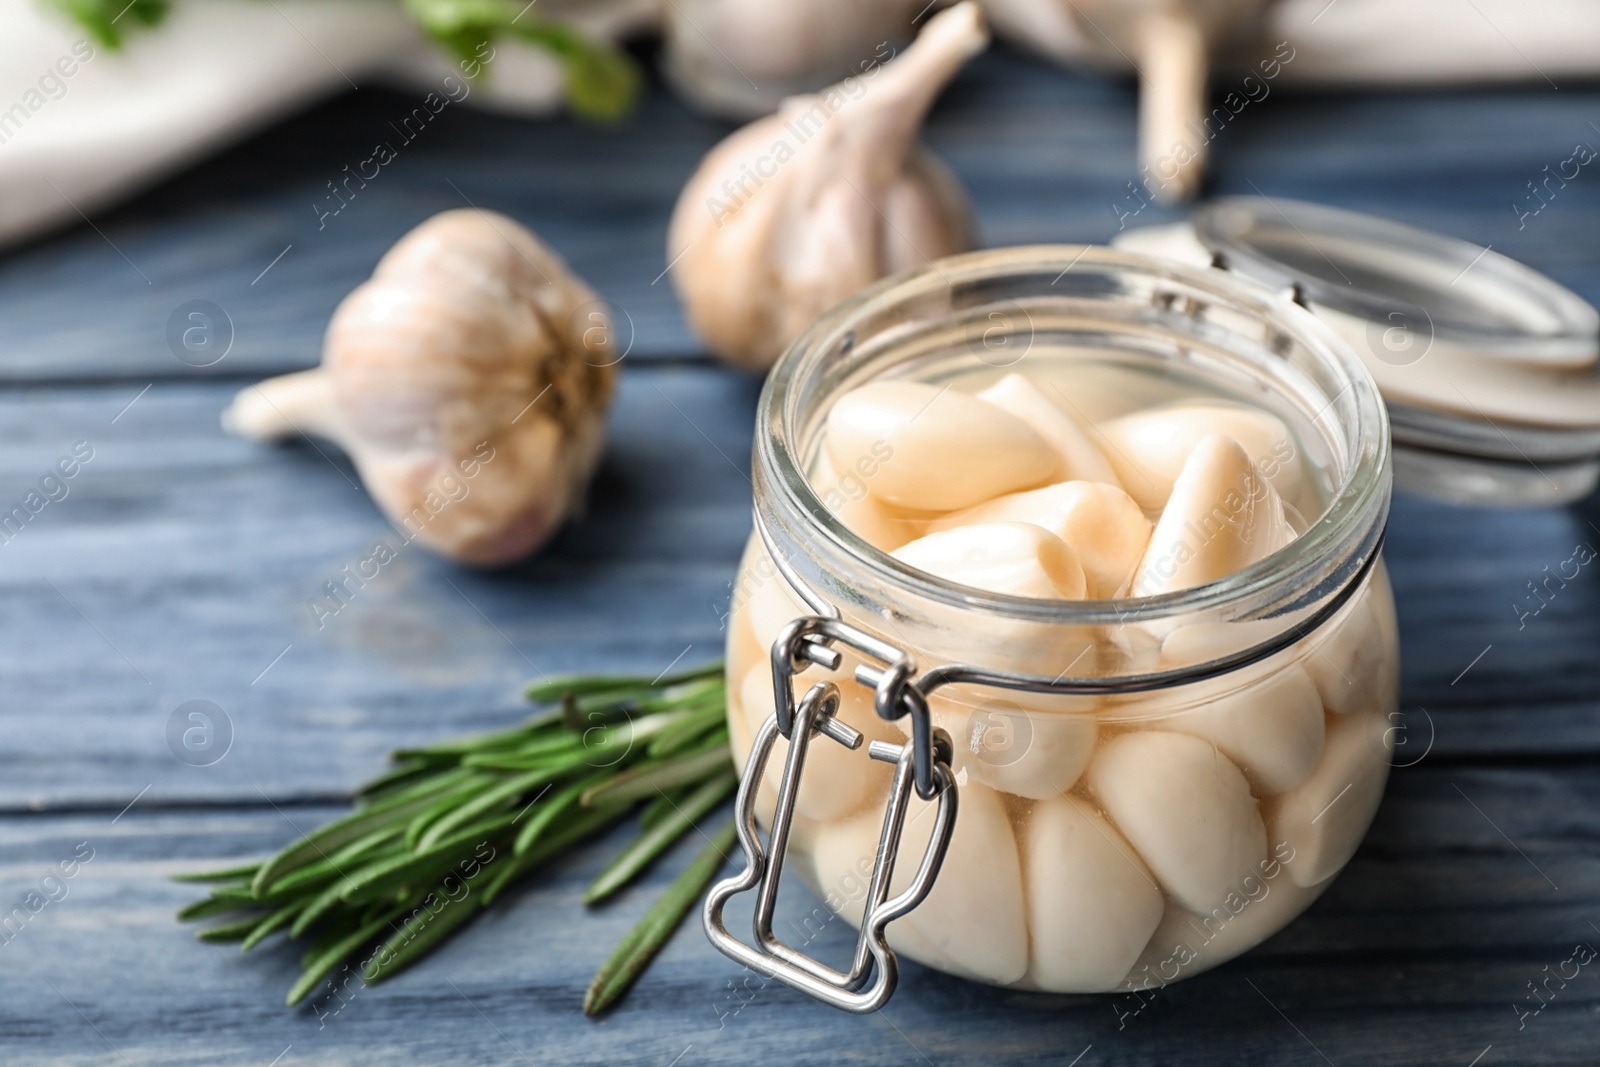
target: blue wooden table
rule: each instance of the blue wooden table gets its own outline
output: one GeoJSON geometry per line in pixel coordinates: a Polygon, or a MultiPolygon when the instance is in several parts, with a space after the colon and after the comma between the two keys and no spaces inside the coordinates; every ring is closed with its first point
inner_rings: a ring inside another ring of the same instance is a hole
{"type": "MultiPolygon", "coordinates": [[[[277,947],[250,957],[197,943],[171,916],[195,891],[167,881],[172,872],[276,849],[337,812],[394,747],[505,723],[519,715],[518,682],[537,673],[621,669],[646,673],[719,655],[731,571],[748,529],[748,452],[756,383],[706,359],[684,326],[661,272],[668,210],[700,154],[727,131],[654,92],[622,127],[522,122],[450,110],[322,229],[312,205],[411,100],[367,89],[297,117],[94,220],[0,258],[0,511],[9,510],[73,447],[93,450],[68,489],[0,545],[0,905],[45,900],[0,933],[0,1062],[10,1064],[232,1065],[874,1063],[945,1064],[1592,1064],[1600,1059],[1600,965],[1551,981],[1580,944],[1600,945],[1600,577],[1582,572],[1536,615],[1518,619],[1528,586],[1583,544],[1600,545],[1600,506],[1496,513],[1397,499],[1387,548],[1404,638],[1404,744],[1375,828],[1354,862],[1310,912],[1248,957],[1160,992],[1133,1016],[1107,1000],[997,991],[910,966],[885,1012],[851,1018],[738,972],[691,927],[680,934],[620,1009],[599,1024],[578,1013],[593,968],[688,857],[676,854],[610,908],[585,916],[577,894],[615,846],[599,845],[511,895],[420,968],[371,990],[352,983],[307,1011],[281,1008],[299,952],[277,947]],[[523,219],[617,305],[632,341],[590,512],[536,560],[502,573],[470,573],[409,549],[321,629],[306,602],[388,530],[343,463],[307,446],[264,448],[222,435],[216,416],[235,389],[263,375],[313,364],[328,313],[394,239],[428,215],[469,202],[523,219]],[[168,316],[192,299],[218,303],[232,320],[232,350],[213,367],[189,367],[167,347],[168,316]],[[170,716],[190,699],[219,706],[232,734],[226,757],[204,768],[179,761],[166,741],[170,716]]],[[[1512,205],[1578,142],[1600,143],[1600,90],[1540,85],[1524,90],[1405,96],[1271,96],[1230,125],[1214,146],[1215,191],[1292,196],[1382,213],[1491,245],[1600,300],[1600,178],[1585,171],[1521,226],[1512,205]]],[[[998,52],[964,72],[933,116],[928,138],[973,191],[984,244],[1108,240],[1133,167],[1134,98],[1128,85],[1070,75],[998,52]]],[[[837,953],[849,939],[837,923],[817,943],[837,953]]],[[[789,914],[813,907],[797,889],[789,914]]]]}

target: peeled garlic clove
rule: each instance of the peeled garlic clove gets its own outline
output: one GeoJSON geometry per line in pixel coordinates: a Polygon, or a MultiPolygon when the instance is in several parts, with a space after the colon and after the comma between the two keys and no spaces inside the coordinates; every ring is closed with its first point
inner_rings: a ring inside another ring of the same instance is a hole
{"type": "Polygon", "coordinates": [[[1242,878],[1239,885],[1202,915],[1170,906],[1141,957],[1125,978],[1124,988],[1138,990],[1160,987],[1176,979],[1192,977],[1250,950],[1287,925],[1319,896],[1324,886],[1308,888],[1295,884],[1287,875],[1288,867],[1278,856],[1293,854],[1281,841],[1255,871],[1242,878]]]}
{"type": "MultiPolygon", "coordinates": [[[[818,825],[811,846],[812,872],[819,893],[830,908],[859,930],[862,925],[868,888],[875,865],[882,824],[882,813],[867,812],[849,820],[818,825]]],[[[906,817],[905,830],[888,896],[898,895],[910,884],[928,839],[933,818],[932,807],[913,798],[906,817]]],[[[887,940],[897,954],[942,969],[949,964],[931,941],[904,918],[891,922],[886,929],[887,940]]]]}
{"type": "Polygon", "coordinates": [[[767,0],[675,0],[665,6],[663,73],[673,89],[695,107],[720,117],[746,119],[773,112],[786,97],[815,91],[845,76],[866,77],[895,55],[897,46],[912,35],[913,19],[923,7],[907,0],[808,0],[775,4],[767,0]]]}
{"type": "MultiPolygon", "coordinates": [[[[862,748],[852,752],[825,735],[813,736],[808,746],[795,811],[802,818],[827,821],[840,819],[880,800],[886,792],[892,773],[891,765],[868,759],[864,746],[873,739],[901,742],[895,729],[876,715],[870,691],[848,680],[840,686],[841,703],[835,718],[867,735],[862,748]]],[[[740,686],[740,701],[752,739],[775,709],[771,667],[760,661],[750,668],[740,686]]],[[[765,770],[765,783],[776,793],[782,780],[789,744],[782,736],[776,740],[765,770]]],[[[797,701],[814,682],[804,676],[794,679],[797,701]]]]}
{"type": "MultiPolygon", "coordinates": [[[[1020,860],[1016,840],[999,794],[970,780],[959,787],[958,813],[944,863],[927,897],[916,909],[887,926],[888,940],[897,951],[944,970],[996,984],[1008,984],[1019,980],[1028,968],[1028,944],[1020,860]]],[[[882,813],[871,812],[850,821],[818,827],[813,853],[816,878],[825,896],[865,869],[870,875],[882,825],[882,813]]],[[[908,886],[927,848],[935,821],[933,803],[923,803],[912,795],[891,883],[891,897],[908,886]]],[[[862,910],[859,902],[842,912],[854,925],[860,925],[862,910]]]]}
{"type": "Polygon", "coordinates": [[[1072,550],[1062,540],[1042,528],[1028,523],[1002,522],[966,526],[924,536],[891,553],[901,561],[942,579],[999,594],[1046,599],[1082,599],[1086,588],[1083,570],[1072,550]]]}
{"type": "Polygon", "coordinates": [[[1177,478],[1132,582],[1132,596],[1145,597],[1186,589],[1217,580],[1241,570],[1285,546],[1292,538],[1280,498],[1267,480],[1262,477],[1238,442],[1214,433],[1197,442],[1177,478]]]}
{"type": "Polygon", "coordinates": [[[1280,794],[1304,782],[1317,766],[1324,744],[1324,713],[1316,688],[1300,665],[1290,664],[1268,674],[1244,680],[1233,679],[1190,685],[1165,696],[1169,699],[1194,703],[1160,720],[1159,727],[1205,739],[1233,760],[1263,795],[1280,794]]]}
{"type": "Polygon", "coordinates": [[[1014,415],[1026,423],[1048,442],[1056,454],[1058,463],[1054,478],[1059,481],[1075,480],[1119,485],[1116,475],[1097,445],[1090,439],[1089,432],[1072,416],[1024,376],[1017,374],[1008,374],[994,385],[978,393],[978,397],[1014,415]]]}
{"type": "Polygon", "coordinates": [[[745,618],[759,646],[768,651],[784,627],[796,619],[813,613],[796,596],[768,554],[758,535],[753,535],[746,549],[749,564],[739,569],[739,585],[733,591],[734,610],[745,618]]]}
{"type": "Polygon", "coordinates": [[[836,470],[852,469],[867,455],[878,459],[876,474],[865,483],[868,494],[899,508],[942,511],[968,507],[987,499],[1046,482],[1056,465],[1048,444],[1022,421],[984,401],[951,388],[906,381],[884,381],[868,383],[842,396],[828,412],[825,449],[836,470]]]}
{"type": "Polygon", "coordinates": [[[781,112],[738,130],[709,153],[681,193],[671,221],[667,253],[674,281],[692,326],[717,355],[748,369],[765,369],[820,314],[877,279],[967,249],[971,243],[969,209],[959,184],[918,145],[919,128],[933,99],[966,60],[986,47],[988,39],[977,4],[968,0],[931,18],[915,42],[893,61],[816,95],[786,99],[781,112]]]}
{"type": "Polygon", "coordinates": [[[1301,465],[1293,437],[1283,421],[1262,409],[1223,401],[1189,401],[1149,408],[1101,424],[1098,428],[1107,443],[1105,453],[1124,486],[1145,510],[1154,511],[1164,507],[1175,481],[1198,442],[1209,434],[1223,434],[1238,442],[1281,497],[1292,502],[1297,496],[1301,480],[1301,465]]]}
{"type": "MultiPolygon", "coordinates": [[[[1008,794],[1037,799],[1053,797],[1073,787],[1092,758],[1099,729],[1094,698],[1053,697],[1021,693],[977,696],[974,691],[943,689],[928,699],[933,723],[949,732],[954,744],[953,769],[1008,794]]],[[[896,720],[903,734],[908,730],[907,720],[896,720]]]]}
{"type": "MultiPolygon", "coordinates": [[[[742,774],[747,765],[754,740],[754,733],[749,724],[749,720],[754,717],[754,709],[746,707],[738,687],[729,679],[728,706],[729,743],[734,765],[742,774]]],[[[757,786],[756,805],[756,817],[762,825],[771,827],[776,806],[777,790],[764,775],[762,782],[757,786]]]]}
{"type": "Polygon", "coordinates": [[[1239,769],[1209,743],[1186,734],[1140,729],[1113,739],[1103,747],[1085,775],[1092,793],[1164,887],[1184,908],[1207,913],[1255,869],[1267,853],[1265,828],[1246,779],[1239,769]]]}
{"type": "Polygon", "coordinates": [[[1001,496],[973,507],[942,516],[926,524],[929,533],[965,526],[997,522],[1024,522],[1037,525],[1065,541],[1077,557],[1085,574],[1087,595],[1096,598],[1112,598],[1127,584],[1145,551],[1153,527],[1134,500],[1115,485],[1076,481],[1001,496]]]}
{"type": "Polygon", "coordinates": [[[1392,687],[1388,647],[1378,613],[1392,614],[1392,599],[1386,578],[1380,570],[1375,572],[1367,589],[1357,595],[1345,611],[1325,625],[1327,635],[1313,635],[1310,653],[1305,658],[1304,665],[1328,710],[1343,714],[1379,708],[1385,690],[1392,687]]]}
{"type": "Polygon", "coordinates": [[[1285,842],[1293,851],[1284,861],[1294,882],[1305,887],[1319,884],[1338,872],[1355,853],[1381,801],[1393,751],[1393,736],[1383,715],[1373,712],[1333,716],[1329,724],[1324,758],[1309,779],[1274,802],[1270,822],[1273,842],[1285,842]]]}
{"type": "Polygon", "coordinates": [[[345,449],[377,503],[406,536],[454,559],[484,566],[514,561],[542,545],[578,505],[600,454],[616,359],[608,320],[596,295],[544,244],[513,219],[474,209],[444,212],[409,232],[380,261],[372,277],[345,298],[329,323],[321,367],[242,389],[221,419],[226,430],[263,441],[303,432],[327,437],[345,449]]]}
{"type": "Polygon", "coordinates": [[[1036,804],[1025,827],[1023,853],[1028,857],[1026,890],[1032,961],[1030,977],[1043,990],[1055,992],[1097,992],[1113,990],[1133,966],[1163,917],[1165,900],[1150,871],[1122,835],[1080,798],[1064,796],[1036,804]]]}
{"type": "Polygon", "coordinates": [[[926,521],[922,518],[887,504],[868,493],[867,486],[878,473],[884,460],[892,455],[887,444],[876,444],[874,453],[858,456],[840,476],[826,452],[819,457],[810,476],[811,485],[826,508],[858,536],[880,550],[889,552],[922,535],[926,521]]]}

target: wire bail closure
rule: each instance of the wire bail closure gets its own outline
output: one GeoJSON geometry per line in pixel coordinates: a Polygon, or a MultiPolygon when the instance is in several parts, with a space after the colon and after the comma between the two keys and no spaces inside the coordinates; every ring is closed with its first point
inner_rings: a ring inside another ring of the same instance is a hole
{"type": "Polygon", "coordinates": [[[887,924],[914,909],[930,891],[944,859],[957,813],[957,790],[950,764],[954,753],[948,735],[932,728],[925,696],[911,680],[917,665],[906,652],[859,628],[833,618],[810,616],[795,620],[782,630],[771,651],[776,706],[756,737],[736,797],[736,831],[746,857],[745,870],[713,886],[703,907],[703,924],[713,945],[730,958],[836,1007],[857,1013],[876,1012],[893,995],[898,976],[897,957],[885,938],[887,924]],[[854,681],[874,689],[876,712],[887,721],[910,715],[913,739],[901,745],[874,740],[868,747],[868,758],[896,764],[854,955],[848,972],[832,968],[779,941],[771,924],[800,783],[808,748],[820,735],[853,751],[861,747],[864,735],[835,717],[841,701],[838,686],[818,681],[796,702],[794,677],[814,664],[836,671],[842,661],[836,642],[884,665],[859,664],[854,681]],[[907,889],[890,899],[889,892],[912,790],[924,800],[938,800],[930,842],[907,889]],[[774,744],[781,734],[790,744],[766,848],[758,837],[754,806],[774,744]],[[745,944],[728,932],[722,915],[729,899],[751,889],[757,890],[753,923],[754,945],[745,944]]]}

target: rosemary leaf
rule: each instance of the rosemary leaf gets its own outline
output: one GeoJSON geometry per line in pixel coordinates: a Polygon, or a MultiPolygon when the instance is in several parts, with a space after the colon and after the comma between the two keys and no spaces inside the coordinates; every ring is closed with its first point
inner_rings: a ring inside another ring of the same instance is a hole
{"type": "Polygon", "coordinates": [[[317,953],[304,966],[303,972],[286,995],[286,1006],[294,1006],[311,993],[313,989],[347,957],[378,936],[382,930],[403,913],[403,909],[394,909],[360,927],[317,953]]]}
{"type": "Polygon", "coordinates": [[[432,795],[420,795],[401,800],[372,805],[312,832],[262,865],[253,878],[251,890],[259,895],[280,878],[299,868],[311,863],[385,825],[407,819],[437,803],[438,798],[432,795]]]}
{"type": "Polygon", "coordinates": [[[583,1008],[586,1015],[595,1016],[607,1010],[630,988],[648,964],[666,943],[716,874],[735,839],[735,824],[730,820],[651,907],[641,921],[623,940],[600,968],[586,993],[583,1008]]]}
{"type": "Polygon", "coordinates": [[[512,804],[523,795],[562,776],[569,768],[561,765],[553,765],[510,777],[487,789],[433,821],[412,846],[419,851],[424,851],[447,835],[483,815],[512,804]]]}
{"type": "Polygon", "coordinates": [[[448,936],[485,906],[482,895],[470,893],[466,896],[453,900],[445,896],[438,896],[445,902],[436,914],[423,906],[415,909],[409,919],[375,951],[363,973],[364,981],[375,984],[392,977],[433,950],[448,936]]]}
{"type": "Polygon", "coordinates": [[[611,776],[609,771],[602,771],[566,786],[547,799],[542,800],[534,806],[532,815],[520,830],[513,846],[513,855],[520,857],[526,853],[550,825],[578,800],[584,791],[604,781],[611,776]]]}
{"type": "Polygon", "coordinates": [[[580,801],[585,807],[634,801],[654,797],[658,791],[702,779],[730,765],[730,755],[727,745],[720,742],[707,748],[664,762],[641,764],[617,776],[609,782],[594,787],[584,793],[580,801]]]}
{"type": "Polygon", "coordinates": [[[261,862],[256,862],[231,868],[201,872],[179,873],[170,876],[171,881],[181,883],[204,883],[241,881],[248,882],[260,868],[261,862]]]}
{"type": "Polygon", "coordinates": [[[196,936],[200,941],[213,943],[225,943],[245,940],[260,922],[263,916],[257,915],[200,930],[196,936]]]}
{"type": "Polygon", "coordinates": [[[211,896],[186,906],[177,913],[178,920],[184,922],[213,917],[250,907],[249,903],[240,903],[233,899],[211,896]]]}
{"type": "Polygon", "coordinates": [[[639,836],[631,845],[618,855],[585,891],[583,899],[584,904],[595,904],[607,898],[630,881],[685,833],[694,827],[695,822],[723,800],[737,786],[737,775],[730,769],[703,783],[679,805],[675,805],[673,813],[639,836]]]}
{"type": "Polygon", "coordinates": [[[483,891],[483,903],[487,906],[512,882],[576,843],[601,831],[624,817],[630,808],[626,805],[579,809],[570,820],[538,841],[522,855],[509,860],[504,868],[498,870],[483,891]]]}
{"type": "Polygon", "coordinates": [[[257,944],[268,936],[289,924],[304,905],[304,900],[288,903],[259,921],[243,940],[240,946],[241,953],[248,952],[257,944]]]}

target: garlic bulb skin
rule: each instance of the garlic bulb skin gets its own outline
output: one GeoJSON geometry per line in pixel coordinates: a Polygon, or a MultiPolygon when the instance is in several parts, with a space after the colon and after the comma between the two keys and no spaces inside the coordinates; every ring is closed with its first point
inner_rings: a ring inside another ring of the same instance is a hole
{"type": "Polygon", "coordinates": [[[774,112],[785,97],[815,91],[846,75],[860,73],[887,60],[913,32],[913,19],[924,9],[926,0],[675,0],[664,7],[664,76],[672,88],[696,109],[727,119],[749,119],[774,112]]]}
{"type": "Polygon", "coordinates": [[[327,329],[321,367],[244,388],[222,416],[228,431],[258,440],[278,440],[301,432],[329,438],[346,450],[374,500],[407,537],[459,562],[491,567],[519,559],[545,543],[579,502],[600,454],[616,359],[610,326],[597,295],[533,234],[509,217],[467,208],[436,215],[408,233],[380,261],[371,278],[342,300],[327,329]]]}
{"type": "Polygon", "coordinates": [[[987,46],[988,38],[977,3],[968,0],[930,19],[917,40],[893,61],[815,95],[790,98],[778,113],[745,126],[709,152],[680,195],[670,224],[667,253],[673,280],[692,327],[717,355],[751,371],[768,369],[783,349],[824,311],[878,279],[967,249],[971,244],[970,208],[956,179],[918,143],[920,124],[938,93],[964,62],[987,46]]]}

